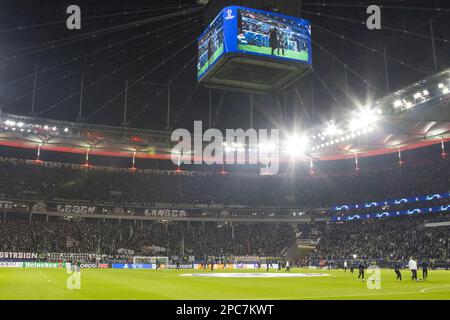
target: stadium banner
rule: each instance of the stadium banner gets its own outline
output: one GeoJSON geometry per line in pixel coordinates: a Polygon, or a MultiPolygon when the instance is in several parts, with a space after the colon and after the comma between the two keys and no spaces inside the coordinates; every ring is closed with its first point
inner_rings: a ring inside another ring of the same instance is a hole
{"type": "Polygon", "coordinates": [[[98,265],[94,263],[81,263],[80,266],[80,268],[85,269],[99,268],[98,267],[98,265]]]}
{"type": "Polygon", "coordinates": [[[357,220],[372,219],[376,219],[390,217],[404,216],[413,215],[434,213],[445,212],[450,211],[450,205],[440,205],[442,206],[437,206],[426,208],[418,208],[406,210],[393,211],[389,212],[388,211],[375,213],[363,214],[357,214],[345,216],[333,216],[330,221],[337,222],[350,221],[357,220]]]}
{"type": "Polygon", "coordinates": [[[187,211],[185,210],[171,209],[145,209],[144,214],[142,214],[146,216],[159,217],[186,217],[187,215],[187,211]]]}
{"type": "Polygon", "coordinates": [[[150,264],[127,264],[117,263],[111,265],[111,268],[116,269],[156,269],[156,265],[150,264]]]}
{"type": "MultiPolygon", "coordinates": [[[[233,264],[226,264],[228,265],[222,264],[215,264],[214,267],[214,269],[223,269],[230,270],[235,269],[235,265],[233,264]],[[226,269],[225,267],[226,265],[226,269]]],[[[203,265],[201,264],[194,264],[193,267],[193,269],[199,269],[199,270],[203,269],[203,265]]],[[[208,268],[210,268],[210,265],[208,265],[208,268]]]]}
{"type": "Polygon", "coordinates": [[[0,209],[4,209],[8,210],[13,208],[13,202],[11,201],[0,201],[0,209]]]}
{"type": "Polygon", "coordinates": [[[66,268],[66,263],[47,262],[24,262],[23,268],[66,268]]]}
{"type": "Polygon", "coordinates": [[[23,252],[0,252],[0,260],[3,259],[22,259],[33,260],[38,258],[38,254],[37,253],[23,252]]]}
{"type": "MultiPolygon", "coordinates": [[[[160,207],[151,208],[145,207],[119,206],[99,204],[69,203],[46,201],[47,202],[39,201],[18,201],[12,200],[10,201],[4,201],[0,206],[14,209],[3,209],[6,211],[10,211],[27,213],[30,207],[32,213],[40,214],[57,213],[75,215],[85,215],[90,214],[116,216],[128,216],[166,218],[195,217],[216,217],[220,216],[225,217],[230,217],[237,214],[252,216],[273,216],[274,214],[282,216],[294,216],[302,212],[301,209],[273,208],[260,209],[248,208],[244,206],[232,205],[225,206],[221,204],[215,205],[196,205],[193,207],[187,207],[193,205],[184,204],[184,208],[179,204],[174,208],[168,208],[161,204],[160,207]]],[[[173,204],[165,204],[171,206],[173,204]]]]}
{"type": "Polygon", "coordinates": [[[382,201],[374,201],[361,204],[339,205],[334,207],[332,211],[347,211],[355,209],[363,209],[367,208],[378,207],[388,205],[398,205],[412,203],[420,202],[437,200],[444,199],[450,199],[450,193],[442,193],[440,194],[432,194],[415,197],[401,198],[382,201]]]}
{"type": "Polygon", "coordinates": [[[234,269],[234,265],[230,264],[217,264],[213,267],[216,269],[226,269],[226,270],[230,269],[230,270],[234,269]]]}
{"type": "MultiPolygon", "coordinates": [[[[258,269],[258,264],[254,263],[256,264],[250,263],[252,264],[246,263],[239,263],[237,264],[233,264],[233,268],[238,269],[258,269]]],[[[278,263],[273,263],[271,266],[272,268],[277,269],[278,267],[278,263]]],[[[261,264],[260,267],[260,269],[266,269],[267,267],[267,265],[265,264],[261,264]]]]}
{"type": "Polygon", "coordinates": [[[0,268],[23,268],[23,262],[0,262],[0,268]]]}
{"type": "Polygon", "coordinates": [[[107,263],[100,263],[96,266],[99,268],[106,269],[106,268],[110,268],[109,264],[107,263]]]}
{"type": "MultiPolygon", "coordinates": [[[[194,269],[194,264],[180,264],[179,267],[181,269],[194,269]]],[[[177,267],[177,265],[175,264],[168,264],[167,268],[170,269],[176,269],[177,267]]]]}
{"type": "Polygon", "coordinates": [[[239,269],[256,269],[257,267],[257,265],[255,264],[239,263],[234,265],[234,268],[239,269]]]}
{"type": "Polygon", "coordinates": [[[96,211],[97,207],[96,206],[80,205],[73,205],[63,204],[65,205],[57,204],[56,207],[57,212],[63,213],[84,214],[94,214],[98,211],[96,211]]]}
{"type": "Polygon", "coordinates": [[[26,201],[11,201],[6,199],[2,199],[1,201],[0,199],[0,210],[8,212],[28,212],[29,207],[29,203],[26,201]]]}

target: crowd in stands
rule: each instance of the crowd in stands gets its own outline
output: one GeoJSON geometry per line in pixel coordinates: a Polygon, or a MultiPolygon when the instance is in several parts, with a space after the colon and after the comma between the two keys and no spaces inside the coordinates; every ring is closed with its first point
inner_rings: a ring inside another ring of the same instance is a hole
{"type": "Polygon", "coordinates": [[[310,258],[315,259],[322,258],[336,260],[353,259],[354,254],[359,259],[383,259],[393,261],[406,261],[410,257],[434,259],[450,259],[450,227],[443,227],[427,228],[423,227],[424,220],[431,217],[415,216],[407,216],[409,217],[391,218],[341,223],[330,223],[322,226],[316,251],[310,258]]]}
{"type": "Polygon", "coordinates": [[[422,228],[424,217],[401,217],[342,223],[320,223],[297,226],[285,223],[274,224],[270,223],[255,223],[225,224],[193,222],[148,222],[142,223],[97,221],[85,222],[26,220],[9,218],[0,222],[0,252],[30,252],[47,253],[51,252],[92,253],[114,255],[122,249],[132,250],[134,255],[194,256],[198,258],[209,256],[279,256],[295,242],[300,229],[304,229],[300,238],[312,234],[306,230],[312,229],[318,243],[314,253],[309,256],[311,260],[325,259],[330,260],[352,259],[353,255],[363,259],[407,260],[411,256],[434,259],[450,259],[449,245],[450,227],[422,228]],[[151,247],[165,248],[163,252],[148,252],[151,247]]]}
{"type": "Polygon", "coordinates": [[[184,222],[162,223],[147,223],[142,224],[110,222],[92,222],[44,221],[32,221],[17,219],[7,219],[0,223],[0,252],[37,252],[41,253],[56,252],[83,253],[116,254],[119,249],[126,249],[133,250],[136,255],[149,255],[148,248],[153,247],[161,247],[167,250],[159,255],[193,255],[197,257],[214,256],[249,255],[275,256],[293,242],[295,237],[292,226],[284,224],[274,225],[270,224],[223,224],[219,226],[215,223],[188,223],[184,222]]]}
{"type": "Polygon", "coordinates": [[[134,204],[171,203],[202,203],[239,204],[251,206],[269,205],[274,206],[296,206],[302,208],[317,208],[345,204],[353,204],[397,198],[449,192],[450,172],[450,162],[446,160],[439,160],[431,164],[406,166],[400,170],[397,166],[374,170],[365,170],[344,174],[337,174],[333,171],[327,174],[280,176],[262,176],[244,177],[236,174],[203,176],[199,175],[190,176],[181,174],[157,174],[122,172],[115,172],[87,169],[55,168],[29,164],[14,164],[0,161],[0,197],[36,199],[45,200],[57,199],[82,200],[104,203],[134,204]]]}
{"type": "MultiPolygon", "coordinates": [[[[105,170],[77,169],[66,167],[50,168],[40,165],[0,161],[0,198],[13,199],[17,198],[47,200],[60,199],[89,201],[99,203],[141,204],[158,203],[242,204],[252,206],[293,206],[314,208],[332,206],[339,204],[353,204],[437,193],[449,192],[450,169],[448,160],[441,159],[431,164],[411,165],[401,168],[395,167],[341,174],[335,172],[328,174],[278,176],[206,175],[193,175],[133,172],[113,172],[105,170]]],[[[147,247],[158,246],[166,249],[164,255],[226,256],[243,255],[278,256],[293,244],[298,234],[298,226],[284,223],[276,224],[231,223],[193,222],[145,222],[91,221],[52,221],[12,219],[9,215],[0,222],[0,251],[41,252],[69,252],[115,254],[119,248],[133,249],[136,254],[148,254],[147,247]]],[[[406,259],[410,256],[449,259],[449,227],[420,229],[421,218],[408,217],[343,223],[318,223],[313,227],[318,229],[317,237],[320,241],[311,259],[348,259],[352,256],[391,259],[406,259]]]]}

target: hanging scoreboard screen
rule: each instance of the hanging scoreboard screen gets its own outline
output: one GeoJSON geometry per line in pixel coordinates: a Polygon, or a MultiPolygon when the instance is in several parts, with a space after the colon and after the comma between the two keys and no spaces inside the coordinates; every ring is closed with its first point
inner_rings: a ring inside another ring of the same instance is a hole
{"type": "Polygon", "coordinates": [[[237,37],[238,43],[238,50],[245,53],[250,53],[268,56],[275,58],[290,59],[310,63],[311,55],[310,56],[311,38],[311,28],[309,22],[303,19],[249,9],[237,8],[238,24],[238,33],[237,37]]]}
{"type": "MultiPolygon", "coordinates": [[[[222,84],[226,87],[245,87],[263,90],[270,87],[262,78],[253,82],[260,82],[262,86],[252,85],[245,77],[245,72],[259,71],[251,66],[252,62],[262,61],[269,62],[268,66],[286,70],[280,73],[275,81],[280,85],[290,79],[292,74],[301,69],[308,69],[312,63],[311,40],[311,26],[308,20],[271,12],[236,6],[231,6],[223,9],[198,39],[198,63],[197,76],[199,81],[206,80],[215,84],[222,84]],[[243,60],[250,69],[236,67],[243,60]],[[290,71],[286,71],[287,66],[291,66],[291,71],[297,68],[297,71],[288,74],[290,71]],[[240,75],[238,70],[242,71],[240,75]]],[[[277,72],[271,72],[267,69],[265,74],[272,74],[277,77],[277,72]]]]}
{"type": "Polygon", "coordinates": [[[201,77],[214,63],[224,52],[224,40],[223,21],[223,17],[220,13],[206,31],[202,35],[199,39],[199,48],[198,71],[198,77],[201,77]]]}

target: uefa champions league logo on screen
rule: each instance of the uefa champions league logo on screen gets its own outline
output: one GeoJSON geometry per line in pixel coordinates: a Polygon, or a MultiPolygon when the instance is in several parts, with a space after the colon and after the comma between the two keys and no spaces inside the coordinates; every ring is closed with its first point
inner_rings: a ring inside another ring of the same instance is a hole
{"type": "Polygon", "coordinates": [[[233,10],[229,9],[227,11],[227,16],[225,18],[226,20],[230,20],[234,19],[235,16],[232,15],[232,11],[233,10]]]}

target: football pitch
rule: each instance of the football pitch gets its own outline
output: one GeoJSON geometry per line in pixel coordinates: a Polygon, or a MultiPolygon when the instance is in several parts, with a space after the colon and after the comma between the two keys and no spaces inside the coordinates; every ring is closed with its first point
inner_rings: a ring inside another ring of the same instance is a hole
{"type": "MultiPolygon", "coordinates": [[[[285,49],[285,55],[281,54],[282,52],[280,48],[280,54],[279,53],[278,55],[278,50],[276,48],[274,57],[281,57],[294,59],[304,61],[308,61],[308,52],[304,51],[298,52],[299,51],[289,50],[285,49]]],[[[247,45],[239,44],[237,49],[249,52],[253,52],[267,55],[272,56],[271,51],[272,53],[272,49],[268,47],[260,47],[252,45],[247,45]]]]}
{"type": "MultiPolygon", "coordinates": [[[[342,270],[319,270],[293,269],[291,273],[272,271],[268,273],[262,270],[258,272],[254,270],[244,271],[212,271],[189,270],[177,271],[173,270],[113,269],[82,269],[80,289],[68,289],[66,283],[69,276],[65,269],[17,269],[1,268],[0,273],[0,300],[19,299],[33,299],[82,300],[115,299],[138,300],[142,299],[157,300],[211,300],[228,299],[233,300],[270,299],[334,299],[450,299],[450,271],[430,271],[428,281],[414,282],[410,279],[410,271],[403,270],[403,282],[396,282],[393,270],[381,270],[380,289],[368,289],[367,282],[357,281],[357,271],[353,274],[342,270]]],[[[371,275],[366,274],[366,280],[371,275]]]]}

